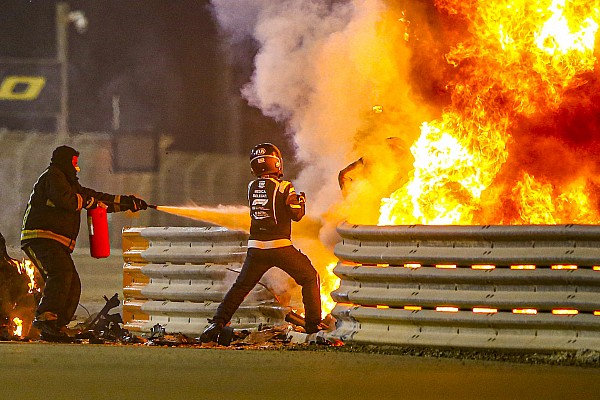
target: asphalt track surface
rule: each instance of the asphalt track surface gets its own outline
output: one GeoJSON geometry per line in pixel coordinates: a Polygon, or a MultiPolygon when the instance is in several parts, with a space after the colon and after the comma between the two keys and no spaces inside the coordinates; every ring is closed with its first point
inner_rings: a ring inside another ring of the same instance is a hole
{"type": "Polygon", "coordinates": [[[0,399],[279,399],[458,399],[600,399],[600,368],[557,366],[374,354],[363,354],[338,351],[242,350],[223,348],[155,347],[128,345],[53,344],[43,342],[0,342],[1,373],[0,378],[0,399]]]}
{"type": "MultiPolygon", "coordinates": [[[[231,348],[155,347],[140,345],[53,344],[42,342],[0,342],[0,400],[13,399],[98,399],[109,400],[132,399],[263,399],[419,399],[465,400],[470,399],[578,399],[600,399],[600,367],[541,365],[502,361],[486,361],[460,358],[350,352],[334,348],[323,350],[238,350],[231,348]]],[[[93,260],[84,249],[73,254],[81,276],[83,291],[77,319],[83,320],[104,305],[103,295],[110,297],[117,292],[122,299],[122,259],[118,250],[105,260],[93,260]]]]}

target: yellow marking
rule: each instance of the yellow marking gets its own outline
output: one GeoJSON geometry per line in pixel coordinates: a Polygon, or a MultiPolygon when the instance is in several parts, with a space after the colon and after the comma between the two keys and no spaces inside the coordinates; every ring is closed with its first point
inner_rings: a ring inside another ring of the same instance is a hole
{"type": "Polygon", "coordinates": [[[0,100],[18,100],[31,101],[37,99],[46,82],[46,78],[39,76],[7,76],[0,85],[0,100]],[[22,90],[16,90],[19,85],[22,87],[22,90]]]}

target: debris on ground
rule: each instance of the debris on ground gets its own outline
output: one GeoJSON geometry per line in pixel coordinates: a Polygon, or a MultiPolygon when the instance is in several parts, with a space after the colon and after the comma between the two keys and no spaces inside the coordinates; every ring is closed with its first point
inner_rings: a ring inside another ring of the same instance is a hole
{"type": "MultiPolygon", "coordinates": [[[[99,313],[91,316],[84,322],[70,328],[68,333],[76,339],[76,343],[84,344],[133,345],[251,350],[335,351],[380,354],[400,356],[446,358],[465,360],[499,362],[511,362],[528,364],[588,367],[600,368],[600,352],[588,349],[582,349],[575,351],[560,351],[541,353],[481,349],[443,348],[395,345],[381,345],[347,344],[329,334],[335,329],[335,319],[331,317],[324,320],[323,330],[316,333],[306,334],[302,326],[303,318],[297,314],[290,315],[287,324],[275,326],[260,326],[255,330],[236,330],[228,326],[224,330],[225,334],[217,342],[203,343],[198,339],[180,332],[170,333],[163,325],[155,324],[149,333],[137,334],[124,329],[121,315],[117,313],[110,314],[109,311],[120,304],[117,293],[111,298],[104,297],[106,304],[99,313]]],[[[0,323],[0,341],[36,341],[32,338],[16,336],[11,332],[9,321],[5,318],[0,323]]]]}

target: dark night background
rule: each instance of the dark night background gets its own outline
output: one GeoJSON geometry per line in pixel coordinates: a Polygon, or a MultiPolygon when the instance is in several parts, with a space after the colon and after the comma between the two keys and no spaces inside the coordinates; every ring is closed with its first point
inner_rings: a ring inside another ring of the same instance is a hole
{"type": "MultiPolygon", "coordinates": [[[[112,96],[119,96],[120,114],[120,129],[123,133],[133,131],[172,135],[175,139],[171,149],[199,152],[234,152],[245,154],[258,141],[272,141],[287,149],[282,127],[247,105],[238,92],[240,87],[249,80],[252,71],[253,45],[246,42],[244,57],[227,57],[226,46],[211,15],[208,0],[151,0],[137,1],[109,0],[100,2],[93,0],[68,1],[70,9],[83,11],[88,21],[87,31],[79,34],[71,23],[68,28],[69,86],[69,128],[71,132],[108,132],[112,130],[112,96]],[[239,143],[234,147],[231,143],[232,120],[239,143]],[[237,117],[231,120],[231,103],[237,104],[237,117]]],[[[0,10],[0,59],[44,58],[49,59],[56,57],[55,0],[3,0],[0,10]]],[[[31,129],[54,132],[56,122],[50,118],[13,118],[4,116],[1,125],[11,129],[31,129]]]]}

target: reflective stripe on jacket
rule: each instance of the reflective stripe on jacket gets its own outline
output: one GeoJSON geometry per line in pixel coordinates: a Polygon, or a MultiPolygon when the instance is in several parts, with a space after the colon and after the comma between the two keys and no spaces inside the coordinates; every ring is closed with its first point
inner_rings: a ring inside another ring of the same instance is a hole
{"type": "Polygon", "coordinates": [[[115,203],[121,197],[105,193],[98,192],[80,185],[78,181],[69,180],[64,172],[54,165],[50,165],[40,176],[34,186],[24,215],[21,233],[21,241],[23,245],[30,240],[41,238],[56,240],[73,251],[80,228],[80,218],[81,210],[92,197],[97,200],[106,202],[108,206],[108,213],[116,210],[115,203]]]}

